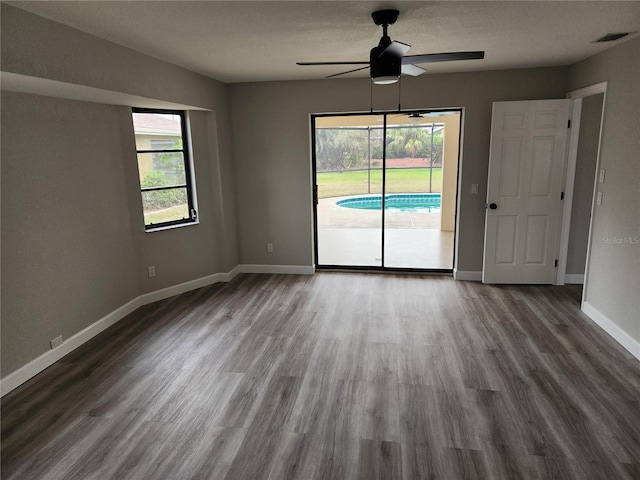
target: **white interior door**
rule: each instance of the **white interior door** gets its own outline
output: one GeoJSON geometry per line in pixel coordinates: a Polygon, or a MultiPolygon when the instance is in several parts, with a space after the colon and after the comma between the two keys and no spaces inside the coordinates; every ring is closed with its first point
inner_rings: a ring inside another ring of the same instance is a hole
{"type": "Polygon", "coordinates": [[[553,284],[556,280],[556,269],[562,209],[561,193],[563,187],[570,100],[549,100],[508,102],[494,102],[493,107],[485,228],[483,275],[483,283],[553,284]]]}

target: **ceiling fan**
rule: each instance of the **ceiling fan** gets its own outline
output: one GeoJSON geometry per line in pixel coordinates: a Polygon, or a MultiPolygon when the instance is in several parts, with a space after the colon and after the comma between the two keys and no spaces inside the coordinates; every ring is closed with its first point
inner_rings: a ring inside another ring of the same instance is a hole
{"type": "Polygon", "coordinates": [[[426,71],[415,64],[463,60],[484,59],[484,51],[452,52],[405,56],[411,45],[391,40],[387,33],[388,27],[394,24],[400,12],[396,10],[380,10],[372,13],[372,17],[375,24],[383,27],[383,35],[378,45],[370,50],[370,61],[308,62],[297,62],[298,65],[306,66],[321,65],[367,65],[336,74],[329,75],[324,78],[330,78],[370,68],[370,77],[375,84],[391,84],[397,82],[401,74],[407,74],[413,76],[418,76],[426,71]]]}

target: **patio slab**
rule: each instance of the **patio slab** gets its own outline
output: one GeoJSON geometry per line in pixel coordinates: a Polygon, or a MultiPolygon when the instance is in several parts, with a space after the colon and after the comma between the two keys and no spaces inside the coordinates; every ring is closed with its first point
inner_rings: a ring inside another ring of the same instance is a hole
{"type": "MultiPolygon", "coordinates": [[[[382,220],[381,210],[352,209],[338,206],[336,202],[346,197],[337,197],[326,199],[321,199],[317,207],[318,219],[319,265],[358,266],[382,266],[382,220]]],[[[453,269],[453,232],[440,231],[440,212],[407,212],[387,210],[385,217],[385,267],[398,268],[453,269]]]]}
{"type": "MultiPolygon", "coordinates": [[[[396,268],[453,269],[453,232],[444,232],[433,229],[387,229],[385,240],[385,267],[396,268]]],[[[361,228],[350,229],[342,228],[318,228],[319,246],[319,265],[359,266],[382,266],[381,243],[381,230],[361,228]]]]}

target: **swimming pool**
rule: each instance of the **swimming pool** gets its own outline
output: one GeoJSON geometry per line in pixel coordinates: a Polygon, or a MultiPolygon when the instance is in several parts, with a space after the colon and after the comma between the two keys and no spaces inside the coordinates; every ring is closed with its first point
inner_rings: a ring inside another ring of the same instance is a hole
{"type": "MultiPolygon", "coordinates": [[[[427,193],[425,194],[387,194],[385,197],[385,209],[390,210],[420,212],[427,212],[438,211],[441,206],[441,193],[427,193]]],[[[370,195],[366,196],[354,197],[337,201],[336,204],[341,207],[354,209],[375,210],[381,210],[382,206],[382,195],[370,195]]]]}

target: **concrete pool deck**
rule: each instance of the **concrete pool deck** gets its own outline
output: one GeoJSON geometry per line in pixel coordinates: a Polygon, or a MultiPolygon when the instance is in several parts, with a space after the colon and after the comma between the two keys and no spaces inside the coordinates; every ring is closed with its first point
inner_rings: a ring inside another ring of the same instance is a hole
{"type": "MultiPolygon", "coordinates": [[[[320,265],[369,266],[381,266],[381,210],[366,210],[341,207],[336,205],[337,201],[348,197],[321,198],[317,206],[318,220],[318,248],[320,265]]],[[[453,269],[453,232],[440,231],[440,212],[417,212],[386,210],[385,215],[385,267],[401,268],[453,269]]]]}

